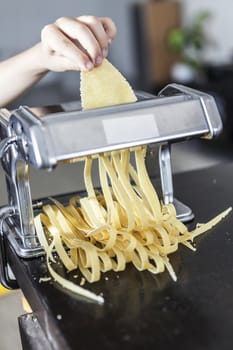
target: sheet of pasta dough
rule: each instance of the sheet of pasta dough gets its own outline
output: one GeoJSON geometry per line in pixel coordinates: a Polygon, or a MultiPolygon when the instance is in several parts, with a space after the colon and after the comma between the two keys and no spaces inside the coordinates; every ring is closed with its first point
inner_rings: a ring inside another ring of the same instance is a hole
{"type": "Polygon", "coordinates": [[[85,110],[115,105],[127,103],[135,102],[137,99],[130,85],[119,71],[106,59],[104,59],[102,64],[90,71],[81,71],[81,77],[80,88],[82,109],[85,110]]]}

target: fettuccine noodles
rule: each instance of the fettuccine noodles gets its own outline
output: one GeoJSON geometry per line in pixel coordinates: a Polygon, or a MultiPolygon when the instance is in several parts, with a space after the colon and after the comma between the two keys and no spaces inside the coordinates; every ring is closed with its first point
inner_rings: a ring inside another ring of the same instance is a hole
{"type": "Polygon", "coordinates": [[[64,206],[56,200],[51,198],[53,205],[45,205],[42,213],[35,218],[36,229],[41,245],[46,249],[48,268],[54,279],[65,287],[98,302],[103,302],[103,298],[61,277],[53,268],[55,261],[52,251],[56,252],[66,269],[70,271],[78,268],[85,279],[91,283],[100,280],[101,274],[110,270],[123,271],[128,263],[132,264],[140,271],[147,270],[155,274],[162,273],[166,268],[174,281],[178,279],[167,255],[177,250],[180,243],[189,248],[195,250],[191,243],[196,236],[208,230],[215,225],[230,212],[231,207],[209,222],[198,226],[194,231],[188,232],[186,226],[176,218],[176,212],[173,204],[165,205],[160,201],[148,175],[145,164],[146,147],[140,147],[133,150],[136,166],[135,170],[130,163],[130,149],[98,155],[100,185],[101,189],[97,192],[94,188],[91,173],[93,159],[89,156],[85,160],[84,178],[87,194],[84,198],[72,197],[68,205],[64,206]]]}

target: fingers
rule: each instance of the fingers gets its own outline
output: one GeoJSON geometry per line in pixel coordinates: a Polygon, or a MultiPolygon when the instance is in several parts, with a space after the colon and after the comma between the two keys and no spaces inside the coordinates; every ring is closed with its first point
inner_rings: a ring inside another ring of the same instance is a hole
{"type": "MultiPolygon", "coordinates": [[[[102,24],[98,18],[91,16],[83,16],[78,18],[78,21],[87,26],[91,32],[94,36],[97,44],[100,49],[99,55],[106,57],[108,53],[108,46],[109,44],[107,35],[102,24]]],[[[85,45],[84,41],[81,45],[85,45]]],[[[90,51],[87,48],[88,52],[90,51]]]]}
{"type": "Polygon", "coordinates": [[[74,18],[62,18],[58,20],[57,19],[56,23],[61,30],[69,37],[76,42],[76,45],[79,46],[79,50],[83,50],[87,54],[94,65],[98,65],[102,63],[102,49],[94,34],[86,24],[74,18]]]}
{"type": "Polygon", "coordinates": [[[65,17],[59,18],[55,23],[45,26],[41,33],[41,39],[44,50],[47,53],[50,66],[50,69],[55,70],[65,70],[66,63],[70,63],[66,70],[70,70],[70,66],[75,67],[74,69],[83,70],[91,70],[93,67],[101,64],[103,59],[108,55],[108,50],[109,46],[116,34],[116,27],[112,20],[108,17],[80,16],[82,17],[74,18],[65,17]],[[51,66],[54,59],[54,67],[51,66]],[[59,68],[59,62],[61,63],[61,67],[59,68]]]}
{"type": "MultiPolygon", "coordinates": [[[[55,24],[52,24],[45,26],[41,33],[41,39],[44,46],[44,49],[50,57],[49,56],[50,61],[52,58],[57,61],[53,63],[56,65],[55,70],[58,70],[57,63],[65,61],[70,63],[70,66],[75,67],[78,69],[84,69],[84,70],[93,68],[93,64],[91,63],[89,58],[87,54],[86,54],[75,45],[70,38],[63,33],[55,24]]],[[[62,71],[65,67],[60,67],[62,71]]]]}
{"type": "Polygon", "coordinates": [[[117,32],[117,29],[115,23],[110,19],[112,18],[106,17],[100,17],[100,20],[102,24],[107,36],[108,36],[108,43],[110,44],[115,37],[117,32]]]}
{"type": "Polygon", "coordinates": [[[109,45],[115,37],[116,35],[116,27],[114,23],[110,18],[106,17],[102,17],[100,18],[92,16],[83,16],[76,18],[80,21],[88,26],[91,31],[94,35],[102,50],[103,57],[106,57],[108,53],[108,47],[109,45]]]}

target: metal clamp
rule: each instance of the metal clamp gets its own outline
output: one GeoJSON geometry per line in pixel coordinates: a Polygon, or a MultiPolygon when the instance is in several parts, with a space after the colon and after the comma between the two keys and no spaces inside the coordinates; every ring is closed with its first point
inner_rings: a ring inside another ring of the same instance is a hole
{"type": "Polygon", "coordinates": [[[162,144],[159,149],[159,158],[160,172],[161,182],[163,197],[164,204],[174,203],[173,202],[173,187],[172,174],[171,163],[170,150],[170,146],[167,142],[166,144],[162,144]]]}
{"type": "Polygon", "coordinates": [[[4,139],[0,142],[0,158],[2,158],[5,154],[9,148],[13,143],[17,142],[18,137],[16,136],[10,136],[4,139]]]}
{"type": "Polygon", "coordinates": [[[172,170],[170,150],[170,143],[165,143],[160,146],[159,151],[159,156],[160,174],[161,184],[164,204],[173,203],[175,207],[176,211],[177,218],[184,222],[188,222],[194,218],[194,215],[192,211],[188,206],[184,204],[174,197],[173,183],[172,176],[172,170]]]}

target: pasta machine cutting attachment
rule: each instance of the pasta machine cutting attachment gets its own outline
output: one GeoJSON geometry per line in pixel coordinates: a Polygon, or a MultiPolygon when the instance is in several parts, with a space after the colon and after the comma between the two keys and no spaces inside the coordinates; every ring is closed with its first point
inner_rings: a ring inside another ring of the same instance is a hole
{"type": "Polygon", "coordinates": [[[34,227],[34,211],[29,182],[29,166],[39,169],[51,170],[61,162],[73,160],[77,158],[100,153],[143,145],[159,145],[159,161],[162,196],[165,204],[174,203],[176,207],[178,216],[182,221],[187,221],[193,218],[192,210],[175,199],[173,195],[172,170],[170,155],[170,147],[172,143],[193,138],[212,138],[220,132],[222,127],[221,119],[213,97],[201,92],[176,84],[167,85],[157,96],[138,92],[138,101],[134,103],[85,111],[81,111],[80,105],[75,107],[41,114],[27,107],[20,107],[12,112],[2,111],[0,118],[0,151],[2,166],[5,173],[9,204],[0,210],[1,219],[0,223],[1,237],[1,278],[5,286],[14,288],[5,254],[4,246],[9,242],[19,256],[26,258],[38,256],[44,252],[39,244],[34,227]]]}

